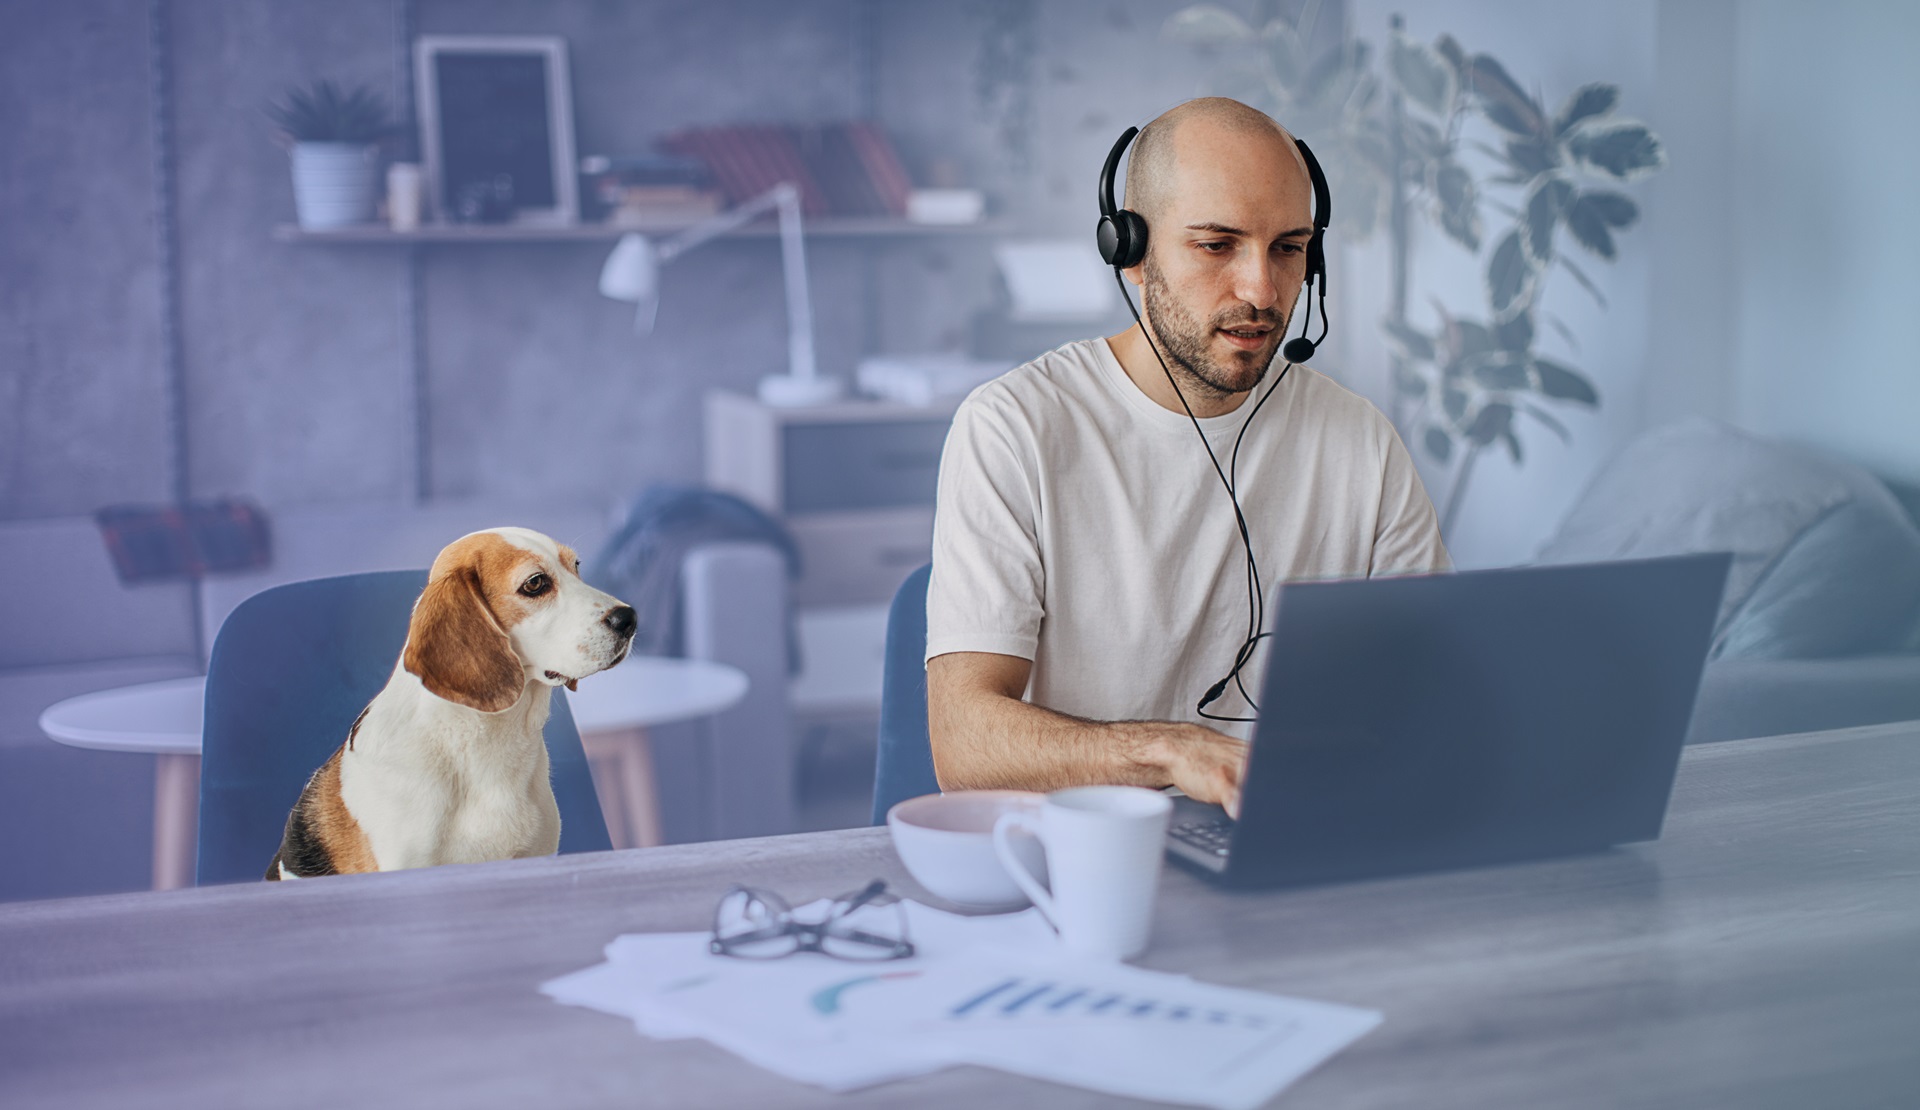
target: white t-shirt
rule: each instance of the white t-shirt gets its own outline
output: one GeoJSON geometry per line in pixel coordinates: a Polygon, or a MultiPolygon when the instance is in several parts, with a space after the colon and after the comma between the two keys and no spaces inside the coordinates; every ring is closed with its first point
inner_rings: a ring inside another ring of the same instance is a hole
{"type": "MultiPolygon", "coordinates": [[[[959,407],[945,445],[938,479],[926,659],[950,652],[994,652],[1032,660],[1028,702],[1089,719],[1202,721],[1194,707],[1207,688],[1226,674],[1248,629],[1246,564],[1229,499],[1186,413],[1165,410],[1133,384],[1102,337],[1064,345],[978,388],[959,407]]],[[[1283,581],[1450,570],[1434,509],[1393,426],[1371,403],[1305,366],[1294,366],[1254,418],[1240,449],[1236,481],[1265,591],[1283,581]]],[[[1247,413],[1284,363],[1278,361],[1255,393],[1233,413],[1199,420],[1224,470],[1247,413]]],[[[1207,711],[1224,717],[1254,715],[1232,685],[1207,711]]],[[[1205,722],[1236,735],[1250,736],[1252,726],[1205,722]]],[[[1242,675],[1257,698],[1258,658],[1242,675]]]]}

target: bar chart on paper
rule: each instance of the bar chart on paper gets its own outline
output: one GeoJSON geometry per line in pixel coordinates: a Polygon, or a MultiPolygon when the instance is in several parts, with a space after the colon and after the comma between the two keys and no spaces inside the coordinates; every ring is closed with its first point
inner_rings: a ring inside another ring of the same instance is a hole
{"type": "Polygon", "coordinates": [[[998,957],[943,963],[888,983],[873,982],[844,993],[841,1017],[878,1035],[913,1038],[917,1043],[945,1045],[961,1059],[1022,1074],[1123,1094],[1218,1106],[1256,1105],[1378,1024],[1378,1012],[1217,986],[1124,965],[1059,964],[998,957]]]}
{"type": "Polygon", "coordinates": [[[1159,997],[1163,992],[1137,993],[1066,981],[1036,980],[1016,976],[1003,979],[948,1009],[947,1018],[958,1021],[1054,1024],[1064,1021],[1092,1020],[1117,1022],[1182,1024],[1282,1036],[1291,1031],[1298,1023],[1262,1014],[1159,997]]]}

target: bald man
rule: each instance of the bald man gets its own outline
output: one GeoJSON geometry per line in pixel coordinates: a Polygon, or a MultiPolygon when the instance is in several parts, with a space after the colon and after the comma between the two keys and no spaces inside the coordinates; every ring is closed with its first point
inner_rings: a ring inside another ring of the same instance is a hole
{"type": "MultiPolygon", "coordinates": [[[[1256,388],[1287,365],[1277,355],[1303,281],[1312,222],[1310,178],[1290,136],[1263,113],[1232,100],[1209,98],[1179,104],[1140,131],[1127,171],[1125,199],[1149,226],[1146,258],[1123,275],[1144,297],[1144,327],[1062,346],[977,389],[957,411],[940,466],[926,651],[931,747],[941,787],[1049,790],[1099,782],[1175,788],[1236,814],[1250,724],[1209,727],[1195,709],[1205,690],[1229,672],[1248,625],[1245,556],[1230,500],[1196,434],[1195,419],[1224,467],[1243,426],[1235,482],[1263,583],[1450,570],[1432,505],[1392,424],[1370,403],[1303,365],[1290,368],[1249,425],[1242,414],[1256,388]]],[[[1254,716],[1237,685],[1207,708],[1223,718],[1254,716]]],[[[1258,697],[1256,668],[1245,684],[1258,697]]]]}

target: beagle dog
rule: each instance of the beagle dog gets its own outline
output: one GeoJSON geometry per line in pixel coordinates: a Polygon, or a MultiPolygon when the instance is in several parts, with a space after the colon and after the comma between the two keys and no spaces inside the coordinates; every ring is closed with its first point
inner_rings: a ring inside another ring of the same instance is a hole
{"type": "Polygon", "coordinates": [[[577,680],[620,663],[631,646],[636,620],[633,608],[580,580],[575,551],[536,531],[508,527],[469,534],[440,551],[411,617],[405,645],[388,682],[354,722],[340,748],[312,775],[288,818],[282,843],[267,869],[266,880],[398,869],[554,854],[561,829],[543,734],[554,685],[575,689],[577,680]]]}

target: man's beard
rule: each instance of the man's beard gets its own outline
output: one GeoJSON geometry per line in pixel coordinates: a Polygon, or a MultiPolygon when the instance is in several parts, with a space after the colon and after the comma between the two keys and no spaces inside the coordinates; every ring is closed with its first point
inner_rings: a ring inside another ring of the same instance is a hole
{"type": "Polygon", "coordinates": [[[1183,370],[1189,382],[1220,397],[1249,392],[1261,382],[1286,331],[1289,315],[1275,310],[1257,311],[1243,305],[1220,313],[1204,325],[1173,298],[1161,272],[1150,254],[1144,264],[1146,281],[1145,312],[1171,363],[1183,370]],[[1224,364],[1208,351],[1216,329],[1272,324],[1266,351],[1236,352],[1231,363],[1224,364]]]}

